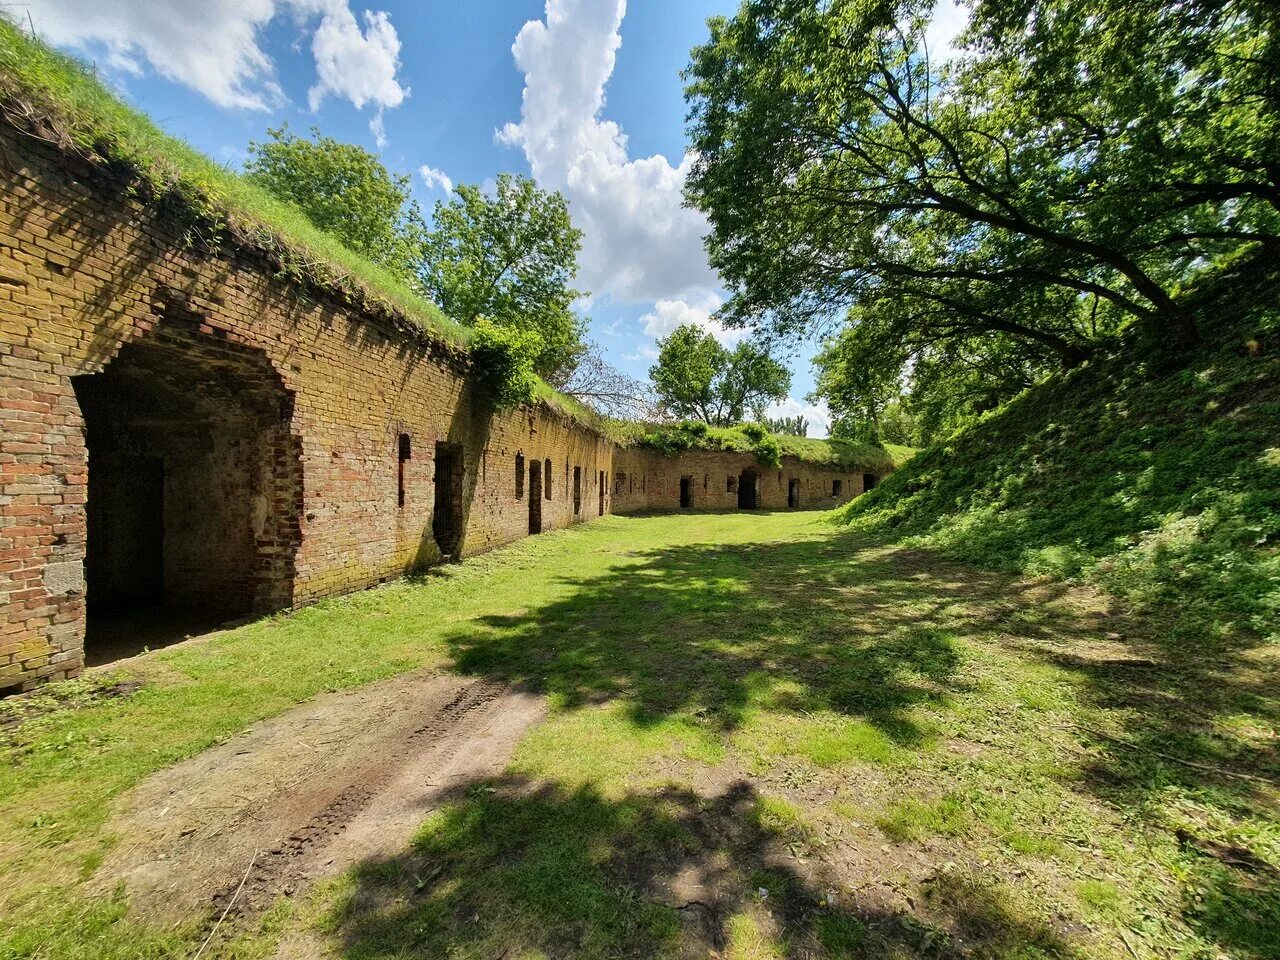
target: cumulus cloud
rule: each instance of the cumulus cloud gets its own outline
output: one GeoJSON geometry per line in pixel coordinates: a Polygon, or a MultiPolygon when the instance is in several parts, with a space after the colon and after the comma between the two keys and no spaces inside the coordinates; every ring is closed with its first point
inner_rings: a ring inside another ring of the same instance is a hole
{"type": "Polygon", "coordinates": [[[732,344],[746,336],[744,331],[737,329],[728,329],[713,318],[712,314],[721,302],[719,297],[713,294],[700,298],[693,298],[691,302],[685,299],[665,298],[657,300],[652,311],[641,317],[645,333],[659,339],[668,335],[678,327],[687,324],[693,324],[709,332],[724,344],[732,344]]]}
{"type": "Polygon", "coordinates": [[[381,109],[398,107],[410,92],[397,81],[401,43],[387,13],[363,11],[364,27],[363,31],[345,0],[323,4],[327,8],[312,38],[312,51],[316,62],[317,82],[309,91],[309,105],[315,112],[326,97],[333,96],[350,101],[359,110],[369,103],[381,109]]]}
{"type": "Polygon", "coordinates": [[[595,294],[607,294],[621,302],[697,299],[720,287],[701,243],[709,227],[701,213],[682,206],[682,189],[693,159],[687,153],[675,167],[663,155],[630,159],[626,136],[617,124],[602,117],[606,89],[621,42],[620,26],[626,10],[625,0],[546,0],[544,20],[525,23],[512,46],[515,62],[525,79],[520,122],[506,124],[496,135],[499,142],[522,149],[536,178],[544,186],[564,191],[576,223],[584,232],[581,282],[595,294]]]}
{"type": "Polygon", "coordinates": [[[453,180],[444,172],[428,165],[424,165],[420,167],[419,173],[428,189],[439,187],[446,195],[453,194],[453,180]]]}
{"type": "Polygon", "coordinates": [[[259,42],[262,30],[282,12],[288,11],[300,25],[318,22],[311,42],[318,78],[309,95],[313,109],[329,95],[347,99],[360,109],[369,104],[380,109],[398,106],[409,93],[398,81],[400,41],[386,13],[365,11],[363,31],[345,0],[45,0],[30,9],[38,34],[55,44],[102,56],[109,68],[138,75],[147,63],[162,76],[197,90],[220,107],[261,110],[277,107],[286,99],[276,78],[274,64],[259,42]]]}

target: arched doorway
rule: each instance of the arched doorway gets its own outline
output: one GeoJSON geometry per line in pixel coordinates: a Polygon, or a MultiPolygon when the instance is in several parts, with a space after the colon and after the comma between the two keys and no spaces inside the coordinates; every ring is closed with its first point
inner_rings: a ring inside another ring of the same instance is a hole
{"type": "Polygon", "coordinates": [[[143,340],[130,343],[99,373],[77,377],[72,381],[84,420],[88,462],[87,536],[85,566],[87,613],[85,652],[87,664],[106,662],[211,629],[226,621],[287,606],[292,602],[295,556],[300,540],[301,471],[300,444],[290,431],[294,400],[263,352],[202,334],[185,325],[167,324],[143,340]]]}
{"type": "Polygon", "coordinates": [[[758,509],[758,481],[759,477],[757,471],[747,468],[739,475],[737,487],[738,503],[738,509],[758,509]]]}

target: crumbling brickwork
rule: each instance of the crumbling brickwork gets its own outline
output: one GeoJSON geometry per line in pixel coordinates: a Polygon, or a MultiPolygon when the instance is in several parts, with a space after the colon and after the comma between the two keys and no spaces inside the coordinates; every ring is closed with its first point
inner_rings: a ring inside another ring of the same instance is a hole
{"type": "Polygon", "coordinates": [[[91,523],[112,531],[101,563],[87,565],[95,600],[129,602],[162,596],[170,603],[226,605],[228,612],[262,612],[377,583],[442,558],[433,530],[436,445],[453,444],[461,456],[456,543],[462,557],[528,533],[527,491],[517,498],[513,471],[516,454],[556,465],[540,515],[543,530],[596,516],[594,477],[611,470],[612,443],[581,425],[542,407],[494,415],[472,395],[463,355],[432,337],[292,286],[255,252],[229,243],[214,250],[191,248],[168,224],[105,175],[5,126],[0,131],[0,519],[0,688],[75,675],[82,667],[86,614],[86,553],[91,523]],[[560,469],[580,467],[586,486],[582,508],[575,513],[560,469]],[[86,512],[94,468],[97,500],[86,512]]]}
{"type": "MultiPolygon", "coordinates": [[[[264,252],[228,237],[212,247],[194,244],[122,180],[3,124],[0,129],[0,689],[21,689],[83,670],[86,632],[116,609],[151,605],[219,617],[263,613],[374,584],[449,557],[464,557],[526,535],[589,520],[614,510],[676,509],[681,476],[687,476],[692,509],[729,509],[740,503],[729,481],[752,467],[751,457],[697,453],[677,461],[642,450],[619,450],[610,439],[546,407],[495,413],[475,393],[465,354],[382,310],[282,279],[264,252]]],[[[779,470],[758,468],[758,508],[785,508],[787,482],[798,479],[801,507],[830,507],[862,490],[858,476],[787,463],[779,470]]]]}

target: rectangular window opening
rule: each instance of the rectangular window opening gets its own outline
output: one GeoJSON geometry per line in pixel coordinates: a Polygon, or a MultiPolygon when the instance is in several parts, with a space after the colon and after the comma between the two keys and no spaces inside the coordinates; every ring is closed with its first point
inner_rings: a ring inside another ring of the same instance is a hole
{"type": "Polygon", "coordinates": [[[515,495],[517,499],[523,499],[525,490],[525,458],[522,453],[518,453],[515,458],[515,495]]]}
{"type": "Polygon", "coordinates": [[[411,458],[411,436],[402,432],[398,437],[398,508],[404,508],[406,504],[406,465],[411,458]]]}

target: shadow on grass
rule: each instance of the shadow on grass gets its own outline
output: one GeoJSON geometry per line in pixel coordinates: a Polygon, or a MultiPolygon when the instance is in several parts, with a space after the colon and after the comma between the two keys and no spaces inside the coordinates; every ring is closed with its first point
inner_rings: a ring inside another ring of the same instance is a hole
{"type": "Polygon", "coordinates": [[[678,788],[609,798],[588,787],[571,791],[507,778],[463,795],[434,813],[405,855],[365,864],[325,920],[326,931],[340,942],[343,956],[365,960],[434,956],[523,957],[797,956],[812,957],[959,957],[976,950],[987,956],[1068,957],[1074,953],[1048,925],[1018,914],[1009,893],[968,874],[939,875],[920,909],[912,913],[852,902],[829,885],[817,869],[804,873],[787,851],[788,836],[768,825],[763,806],[751,786],[741,781],[709,799],[678,788]]]}
{"type": "Polygon", "coordinates": [[[828,710],[865,719],[901,745],[918,744],[923,735],[911,713],[916,706],[938,703],[967,684],[956,675],[961,661],[950,632],[939,628],[938,609],[963,595],[970,586],[961,579],[920,582],[912,574],[895,575],[892,563],[853,559],[855,547],[843,537],[808,541],[730,546],[693,545],[638,552],[637,561],[588,580],[563,578],[564,598],[519,615],[486,617],[466,624],[445,638],[461,672],[532,684],[569,708],[616,699],[626,702],[636,723],[644,725],[682,712],[725,732],[736,728],[753,702],[788,711],[828,710]]]}
{"type": "MultiPolygon", "coordinates": [[[[1099,604],[1077,605],[1069,585],[1025,581],[871,541],[857,532],[838,532],[807,540],[736,545],[689,545],[635,552],[631,563],[589,579],[564,578],[561,598],[521,614],[468,622],[446,638],[463,672],[531,684],[568,708],[619,701],[641,728],[681,714],[725,735],[748,723],[753,709],[802,715],[828,711],[870,723],[900,751],[927,750],[938,720],[953,697],[974,691],[972,671],[966,672],[966,645],[998,639],[1011,657],[1048,664],[1066,673],[1082,704],[1067,723],[1088,752],[1062,776],[1131,817],[1135,812],[1153,828],[1169,830],[1157,811],[1170,789],[1196,797],[1206,810],[1262,823],[1274,808],[1280,765],[1275,737],[1236,737],[1221,722],[1232,718],[1273,730],[1279,721],[1272,677],[1245,664],[1247,648],[1233,654],[1215,646],[1212,656],[1172,638],[1158,619],[1134,620],[1099,604]]],[[[1272,932],[1280,927],[1280,888],[1275,871],[1215,857],[1202,847],[1184,846],[1177,868],[1189,872],[1182,918],[1210,941],[1252,957],[1276,957],[1272,932]]]]}

